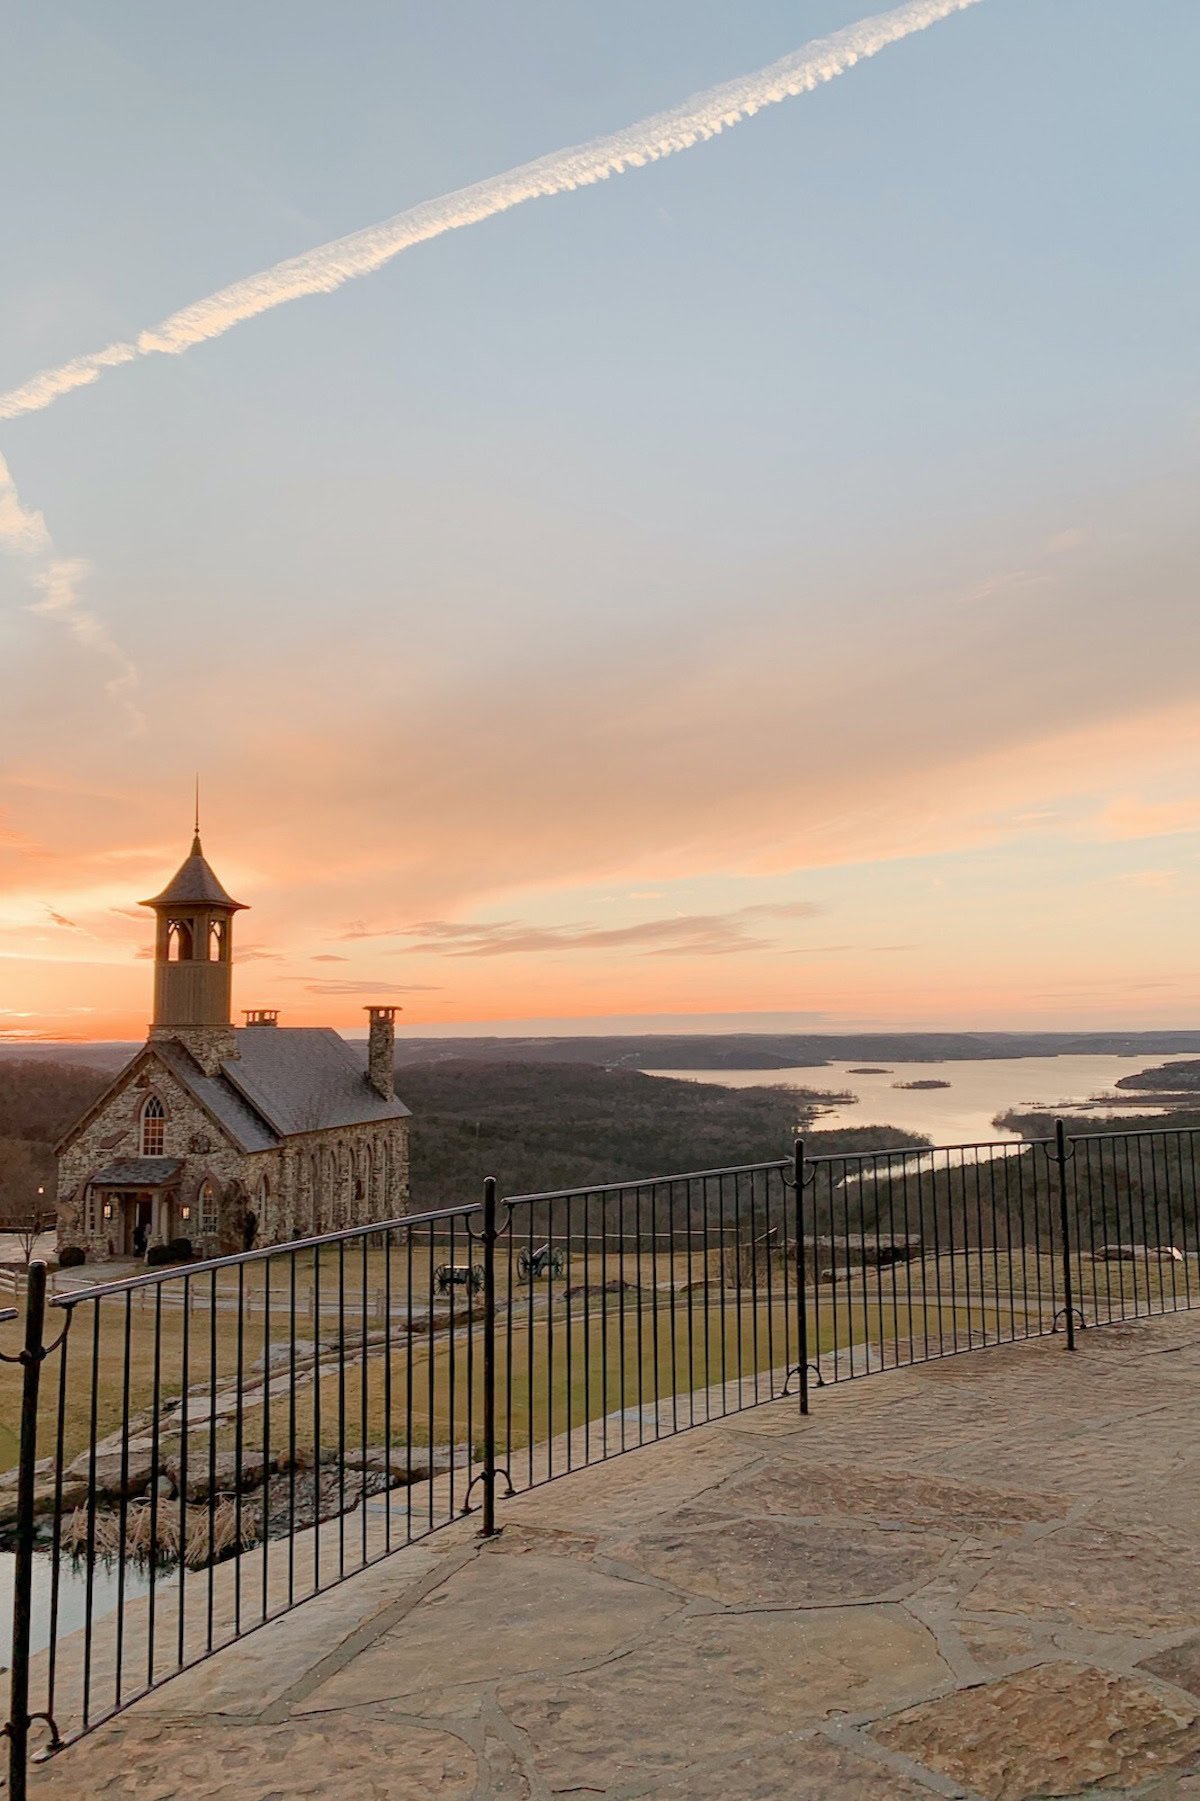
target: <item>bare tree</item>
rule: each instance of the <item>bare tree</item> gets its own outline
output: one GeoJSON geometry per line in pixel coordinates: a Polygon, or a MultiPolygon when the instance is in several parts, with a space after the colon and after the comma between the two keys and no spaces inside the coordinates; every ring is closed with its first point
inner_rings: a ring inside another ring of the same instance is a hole
{"type": "Polygon", "coordinates": [[[50,1196],[54,1162],[49,1147],[23,1140],[0,1138],[0,1234],[9,1234],[17,1241],[22,1263],[27,1268],[32,1258],[38,1237],[54,1223],[55,1209],[50,1196]]]}
{"type": "Polygon", "coordinates": [[[53,1226],[56,1217],[54,1209],[45,1203],[43,1189],[38,1189],[39,1199],[25,1212],[6,1222],[4,1229],[17,1240],[23,1266],[27,1271],[32,1260],[38,1239],[53,1226]]]}

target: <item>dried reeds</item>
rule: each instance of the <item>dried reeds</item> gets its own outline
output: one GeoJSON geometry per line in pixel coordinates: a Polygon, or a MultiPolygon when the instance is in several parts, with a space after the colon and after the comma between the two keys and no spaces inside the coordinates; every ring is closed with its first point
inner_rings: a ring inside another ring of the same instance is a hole
{"type": "MultiPolygon", "coordinates": [[[[90,1524],[87,1508],[78,1508],[64,1520],[61,1537],[63,1549],[73,1556],[88,1556],[89,1542],[96,1558],[162,1563],[178,1563],[181,1546],[181,1523],[179,1502],[164,1497],[153,1508],[149,1501],[134,1502],[126,1510],[123,1533],[119,1510],[97,1509],[90,1524]]],[[[260,1510],[258,1502],[243,1499],[240,1506],[233,1496],[214,1497],[212,1505],[188,1507],[183,1560],[188,1568],[199,1569],[260,1541],[260,1510]]]]}

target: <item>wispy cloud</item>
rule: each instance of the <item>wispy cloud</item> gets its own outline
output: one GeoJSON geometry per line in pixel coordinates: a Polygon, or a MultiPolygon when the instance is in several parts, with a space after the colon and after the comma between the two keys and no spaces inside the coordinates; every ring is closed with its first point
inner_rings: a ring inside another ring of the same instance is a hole
{"type": "Polygon", "coordinates": [[[399,930],[370,933],[360,929],[347,936],[402,936],[412,941],[388,951],[389,955],[435,954],[456,957],[482,957],[584,950],[630,951],[651,956],[724,955],[771,949],[776,941],[755,928],[768,920],[808,919],[821,910],[809,901],[757,904],[725,914],[672,915],[616,927],[598,927],[587,923],[535,926],[511,920],[479,923],[427,920],[399,930]]]}
{"type": "Polygon", "coordinates": [[[370,996],[433,992],[441,992],[439,984],[396,984],[369,980],[329,979],[311,980],[305,977],[291,976],[281,979],[303,984],[305,992],[333,996],[350,996],[361,995],[370,996]]]}
{"type": "Polygon", "coordinates": [[[976,4],[980,0],[912,0],[813,42],[758,71],[721,84],[623,130],[560,151],[410,209],[383,222],[311,250],[218,291],[174,313],[132,342],[120,342],[42,373],[0,397],[0,419],[43,409],[70,391],[93,383],[108,369],[152,354],[179,354],[273,308],[305,296],[329,293],[351,280],[376,271],[404,251],[449,232],[481,222],[525,202],[591,185],[691,148],[748,119],[766,107],[812,91],[884,49],[976,4]]]}
{"type": "Polygon", "coordinates": [[[1169,892],[1176,884],[1179,873],[1174,870],[1149,868],[1120,874],[1116,879],[1120,884],[1140,891],[1159,892],[1169,892]]]}
{"type": "Polygon", "coordinates": [[[1176,800],[1147,800],[1135,795],[1118,795],[1107,803],[1095,820],[1095,835],[1107,841],[1163,837],[1200,832],[1200,803],[1193,799],[1176,800]]]}
{"type": "Polygon", "coordinates": [[[141,733],[146,723],[133,697],[139,682],[136,666],[99,617],[82,600],[81,591],[90,569],[82,559],[59,555],[41,512],[23,506],[6,460],[0,455],[0,547],[26,565],[33,587],[41,597],[28,603],[28,612],[54,619],[80,646],[107,662],[114,671],[105,684],[105,690],[122,711],[132,732],[141,733]]]}

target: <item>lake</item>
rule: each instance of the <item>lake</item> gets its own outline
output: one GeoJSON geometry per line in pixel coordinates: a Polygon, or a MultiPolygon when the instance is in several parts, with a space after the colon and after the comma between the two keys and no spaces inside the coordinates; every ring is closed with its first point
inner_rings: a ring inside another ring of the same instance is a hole
{"type": "MultiPolygon", "coordinates": [[[[58,1604],[58,1634],[60,1639],[84,1625],[86,1617],[86,1564],[64,1555],[61,1559],[58,1604]]],[[[51,1559],[47,1552],[38,1552],[34,1558],[31,1650],[38,1652],[49,1643],[51,1559]]],[[[15,1559],[12,1551],[0,1551],[0,1670],[7,1666],[11,1649],[12,1605],[15,1559]]],[[[92,1611],[94,1621],[115,1610],[118,1603],[117,1564],[98,1560],[94,1569],[92,1611]]],[[[148,1589],[148,1572],[128,1561],[125,1568],[124,1594],[127,1602],[148,1589]]],[[[160,1570],[158,1581],[162,1585],[170,1578],[160,1570]]]]}
{"type": "MultiPolygon", "coordinates": [[[[729,1087],[790,1086],[853,1093],[858,1101],[823,1111],[814,1129],[886,1124],[928,1138],[936,1145],[970,1144],[1013,1136],[996,1130],[993,1117],[1012,1108],[1075,1112],[1096,1095],[1117,1095],[1113,1085],[1118,1078],[1158,1064],[1194,1060],[1188,1057],[1149,1058],[1139,1055],[1077,1055],[940,1062],[878,1062],[883,1074],[851,1074],[869,1060],[835,1061],[825,1066],[745,1071],[654,1071],[656,1075],[729,1087]],[[894,1084],[919,1080],[945,1080],[949,1087],[930,1090],[898,1090],[894,1084]]],[[[1138,1107],[1138,1112],[1156,1113],[1154,1106],[1138,1107]]]]}

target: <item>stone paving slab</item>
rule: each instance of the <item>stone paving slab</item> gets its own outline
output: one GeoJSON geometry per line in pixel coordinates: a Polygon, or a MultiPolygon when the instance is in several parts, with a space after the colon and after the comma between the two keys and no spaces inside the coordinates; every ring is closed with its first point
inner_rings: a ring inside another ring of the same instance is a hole
{"type": "Polygon", "coordinates": [[[791,1399],[705,1425],[501,1504],[502,1536],[483,1544],[465,1519],[322,1595],[176,1681],[33,1772],[33,1801],[285,1801],[292,1796],[344,1801],[545,1801],[570,1794],[612,1801],[909,1801],[938,1795],[968,1801],[1200,1800],[1200,1314],[1083,1333],[1073,1358],[1058,1339],[993,1349],[815,1392],[807,1421],[791,1399]]]}
{"type": "Polygon", "coordinates": [[[1106,1671],[1064,1663],[1038,1667],[907,1710],[876,1729],[879,1742],[946,1773],[995,1801],[1026,1801],[1027,1797],[1073,1796],[1092,1787],[1126,1793],[1167,1768],[1186,1768],[1200,1759],[1200,1731],[1195,1704],[1106,1671]]]}
{"type": "Polygon", "coordinates": [[[955,1546],[949,1537],[882,1528],[852,1520],[837,1522],[762,1517],[752,1513],[683,1529],[669,1527],[616,1541],[612,1555],[629,1568],[651,1575],[679,1590],[735,1606],[830,1606],[842,1601],[900,1598],[931,1576],[955,1546]]]}
{"type": "Polygon", "coordinates": [[[607,1575],[583,1558],[529,1551],[515,1555],[501,1537],[492,1553],[462,1566],[414,1612],[378,1639],[299,1704],[300,1712],[411,1698],[431,1689],[509,1678],[524,1672],[567,1670],[647,1638],[681,1606],[669,1594],[607,1575]]]}
{"type": "Polygon", "coordinates": [[[589,1786],[604,1792],[643,1780],[647,1769],[678,1777],[728,1758],[752,1759],[756,1747],[843,1710],[871,1715],[916,1693],[947,1687],[950,1677],[932,1635],[896,1607],[834,1609],[800,1613],[707,1615],[686,1619],[615,1662],[566,1676],[544,1676],[501,1684],[499,1705],[526,1738],[533,1767],[552,1792],[570,1789],[585,1769],[589,1786]]]}

